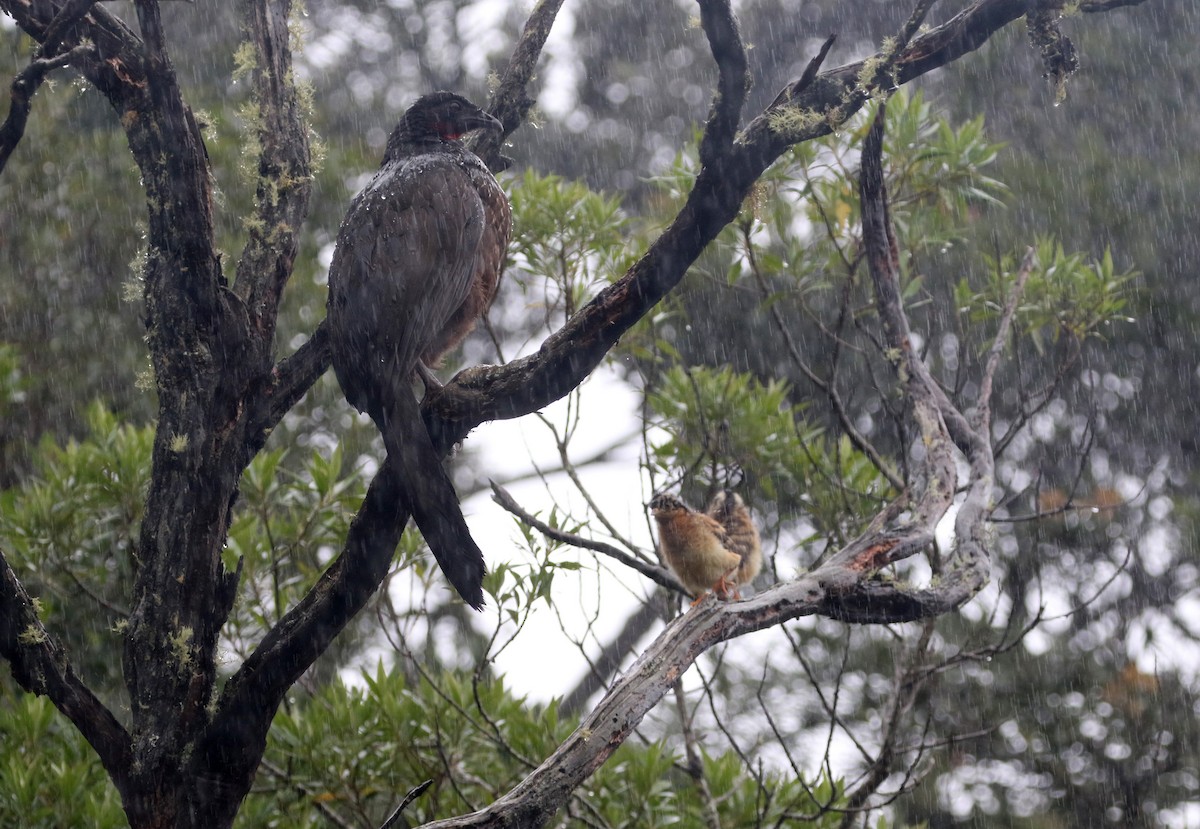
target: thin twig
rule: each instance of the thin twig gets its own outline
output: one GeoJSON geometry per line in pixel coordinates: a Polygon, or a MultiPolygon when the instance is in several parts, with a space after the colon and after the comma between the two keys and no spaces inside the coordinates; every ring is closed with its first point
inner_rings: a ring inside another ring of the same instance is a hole
{"type": "MultiPolygon", "coordinates": [[[[773,324],[780,335],[791,360],[804,375],[826,395],[843,430],[854,446],[862,452],[898,492],[904,489],[904,483],[870,441],[855,427],[836,387],[819,376],[804,359],[790,329],[784,319],[777,303],[767,303],[773,324]]],[[[747,229],[743,225],[742,234],[751,271],[765,300],[769,299],[770,291],[765,278],[759,267],[747,229]]]]}
{"type": "Polygon", "coordinates": [[[830,34],[823,43],[818,52],[809,62],[799,79],[785,87],[776,97],[768,109],[774,109],[796,97],[813,83],[831,48],[837,38],[837,34],[830,34]]]}
{"type": "Polygon", "coordinates": [[[721,829],[720,815],[717,811],[712,791],[705,774],[702,760],[692,726],[693,716],[689,712],[681,678],[673,684],[673,691],[687,759],[686,771],[698,788],[706,823],[710,829],[721,829]]]}
{"type": "Polygon", "coordinates": [[[317,796],[322,793],[306,785],[302,782],[293,778],[286,770],[264,757],[260,762],[260,766],[268,775],[293,788],[296,793],[309,800],[320,814],[333,825],[342,829],[354,829],[354,824],[334,810],[328,804],[317,796]]]}
{"type": "Polygon", "coordinates": [[[492,481],[493,500],[504,509],[529,526],[536,529],[548,538],[579,548],[601,553],[633,569],[661,586],[684,595],[690,595],[676,579],[665,569],[648,564],[609,544],[588,539],[581,536],[554,528],[524,510],[504,488],[492,481]]]}
{"type": "Polygon", "coordinates": [[[380,827],[380,829],[391,829],[397,824],[401,817],[403,812],[413,801],[427,790],[433,783],[433,779],[428,779],[412,788],[406,795],[395,811],[388,817],[380,827]]]}
{"type": "MultiPolygon", "coordinates": [[[[985,367],[980,381],[977,402],[980,411],[990,411],[993,382],[1018,305],[1034,265],[1036,253],[1034,247],[1029,247],[1025,253],[999,322],[998,329],[989,351],[985,367]]],[[[989,427],[987,421],[976,425],[986,433],[989,427]]]]}

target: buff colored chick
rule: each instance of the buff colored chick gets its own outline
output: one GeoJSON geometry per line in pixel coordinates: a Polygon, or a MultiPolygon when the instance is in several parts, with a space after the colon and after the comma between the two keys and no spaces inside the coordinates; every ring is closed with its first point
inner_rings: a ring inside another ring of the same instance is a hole
{"type": "Polygon", "coordinates": [[[664,559],[691,595],[698,601],[711,590],[722,596],[727,593],[728,577],[736,572],[741,563],[741,556],[724,546],[726,531],[717,520],[691,509],[674,495],[660,494],[651,499],[650,506],[659,530],[659,546],[664,559]]]}
{"type": "Polygon", "coordinates": [[[706,514],[717,521],[725,530],[724,548],[738,554],[741,562],[733,580],[735,584],[734,597],[739,598],[737,587],[748,584],[762,571],[763,559],[759,534],[741,497],[728,489],[720,492],[711,500],[706,514]]]}

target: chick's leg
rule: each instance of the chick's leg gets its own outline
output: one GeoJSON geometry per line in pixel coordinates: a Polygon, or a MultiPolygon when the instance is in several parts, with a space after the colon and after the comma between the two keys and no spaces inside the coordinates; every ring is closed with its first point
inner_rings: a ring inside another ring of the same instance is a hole
{"type": "Polygon", "coordinates": [[[716,594],[719,598],[726,599],[732,598],[736,599],[740,598],[737,588],[737,581],[731,581],[731,577],[735,574],[741,562],[723,574],[713,587],[712,592],[716,594]]]}

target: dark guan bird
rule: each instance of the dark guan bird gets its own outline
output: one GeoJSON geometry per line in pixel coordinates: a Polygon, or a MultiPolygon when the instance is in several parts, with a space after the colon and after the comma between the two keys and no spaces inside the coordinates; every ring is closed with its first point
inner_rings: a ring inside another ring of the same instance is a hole
{"type": "Polygon", "coordinates": [[[469,533],[452,484],[424,426],[412,388],[415,373],[429,384],[436,383],[429,370],[467,335],[494,301],[511,232],[511,211],[505,195],[485,164],[459,142],[465,133],[478,129],[502,130],[501,123],[459,95],[439,91],[419,98],[406,112],[389,138],[380,171],[353,201],[340,229],[329,275],[328,316],[333,367],[348,402],[371,417],[381,431],[388,456],[399,469],[399,488],[415,521],[447,579],[473,608],[483,606],[484,557],[469,533]]]}

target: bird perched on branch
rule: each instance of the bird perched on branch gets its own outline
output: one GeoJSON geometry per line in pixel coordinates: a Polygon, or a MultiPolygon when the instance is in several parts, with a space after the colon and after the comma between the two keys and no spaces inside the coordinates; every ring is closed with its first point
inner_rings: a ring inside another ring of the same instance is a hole
{"type": "MultiPolygon", "coordinates": [[[[725,531],[724,545],[727,549],[738,554],[741,561],[734,579],[736,586],[749,584],[761,571],[763,560],[759,534],[741,497],[730,490],[724,490],[717,493],[709,504],[706,514],[721,524],[725,531]]],[[[737,597],[736,587],[733,594],[737,597]]]]}
{"type": "Polygon", "coordinates": [[[741,498],[732,492],[723,491],[713,499],[706,513],[694,511],[675,496],[663,493],[653,496],[650,506],[659,530],[659,546],[663,557],[685,587],[698,601],[710,590],[722,598],[738,597],[738,586],[750,582],[758,573],[762,565],[761,547],[757,531],[741,498]]]}
{"type": "Polygon", "coordinates": [[[398,485],[410,511],[445,576],[472,607],[482,607],[483,555],[468,532],[454,488],[426,431],[411,386],[416,372],[429,388],[437,383],[430,369],[465,337],[495,299],[511,229],[511,211],[504,193],[484,163],[460,143],[461,136],[475,129],[502,130],[500,122],[462,97],[445,91],[422,96],[407,110],[389,138],[380,170],[354,199],[341,226],[329,274],[328,314],[332,363],[348,402],[371,417],[381,431],[388,456],[400,468],[398,485]]]}

